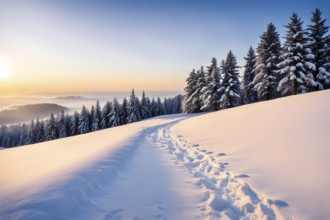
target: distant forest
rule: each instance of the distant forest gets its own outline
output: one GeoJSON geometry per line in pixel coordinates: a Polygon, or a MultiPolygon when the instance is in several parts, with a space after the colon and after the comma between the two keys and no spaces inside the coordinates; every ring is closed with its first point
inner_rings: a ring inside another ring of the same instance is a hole
{"type": "Polygon", "coordinates": [[[269,23],[265,32],[260,35],[260,42],[256,49],[250,48],[245,58],[246,61],[244,73],[241,82],[240,79],[236,58],[230,50],[226,59],[221,61],[219,66],[216,58],[212,58],[211,65],[204,70],[202,65],[197,71],[193,69],[186,81],[187,85],[184,91],[183,111],[187,113],[194,113],[220,110],[251,103],[292,95],[322,90],[330,88],[330,37],[328,32],[329,27],[325,25],[326,19],[322,19],[322,13],[319,9],[315,9],[310,20],[310,24],[304,30],[303,22],[295,12],[290,18],[290,22],[286,25],[286,34],[284,43],[281,44],[279,35],[274,24],[269,23]]]}
{"type": "Polygon", "coordinates": [[[143,91],[141,100],[136,96],[133,89],[129,99],[125,98],[122,103],[119,103],[116,98],[111,102],[110,101],[106,102],[102,109],[98,101],[89,109],[83,106],[80,112],[76,112],[72,115],[65,114],[63,109],[60,115],[55,116],[52,112],[47,120],[43,120],[39,119],[33,120],[28,124],[21,124],[8,126],[4,125],[0,127],[0,146],[7,148],[37,143],[91,132],[135,122],[157,116],[167,114],[174,114],[181,113],[183,96],[179,95],[173,98],[165,98],[163,102],[159,98],[150,100],[143,91]]]}

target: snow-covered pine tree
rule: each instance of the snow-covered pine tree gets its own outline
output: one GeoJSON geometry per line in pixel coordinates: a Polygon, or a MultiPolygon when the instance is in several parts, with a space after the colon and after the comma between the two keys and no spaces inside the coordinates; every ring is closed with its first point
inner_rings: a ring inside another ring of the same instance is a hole
{"type": "Polygon", "coordinates": [[[139,117],[140,119],[138,120],[141,120],[141,116],[142,110],[140,101],[138,96],[135,96],[135,105],[137,106],[138,114],[139,112],[139,117]]]}
{"type": "Polygon", "coordinates": [[[222,93],[220,100],[220,108],[223,109],[234,107],[239,105],[240,103],[240,88],[239,75],[236,57],[234,55],[231,50],[230,50],[225,61],[226,62],[222,62],[222,70],[223,78],[221,91],[222,93]]]}
{"type": "Polygon", "coordinates": [[[46,130],[45,135],[45,140],[54,140],[58,138],[58,131],[56,121],[54,116],[53,113],[51,113],[49,118],[47,122],[46,130]]]}
{"type": "Polygon", "coordinates": [[[98,99],[95,106],[95,112],[98,119],[98,131],[101,127],[102,113],[99,101],[98,99]]]}
{"type": "MultiPolygon", "coordinates": [[[[202,95],[203,95],[202,91],[206,86],[206,80],[204,68],[202,65],[199,70],[198,69],[196,77],[197,79],[196,85],[196,89],[195,91],[192,95],[192,103],[194,107],[195,105],[197,109],[198,110],[194,112],[199,112],[203,111],[201,109],[203,105],[203,99],[202,95]]],[[[179,99],[181,98],[179,97],[178,97],[179,99]]],[[[180,109],[179,112],[181,112],[180,109]]]]}
{"type": "Polygon", "coordinates": [[[173,106],[173,114],[177,114],[182,112],[182,102],[183,98],[182,95],[176,95],[178,96],[174,97],[173,106]]]}
{"type": "Polygon", "coordinates": [[[60,115],[59,118],[57,125],[58,126],[59,138],[63,138],[68,136],[67,129],[66,131],[65,119],[64,110],[62,110],[60,115]]]}
{"type": "Polygon", "coordinates": [[[102,114],[101,127],[103,129],[108,128],[109,124],[109,117],[108,117],[112,109],[111,105],[113,105],[109,102],[110,101],[106,102],[102,110],[102,114]]]}
{"type": "Polygon", "coordinates": [[[32,118],[30,125],[28,133],[29,139],[28,137],[29,141],[29,144],[32,144],[36,143],[36,138],[35,133],[36,135],[35,128],[35,123],[33,119],[32,118]]]}
{"type": "Polygon", "coordinates": [[[93,104],[89,113],[88,111],[89,125],[90,126],[89,129],[91,132],[92,130],[94,117],[96,112],[95,109],[94,105],[93,104]]]}
{"type": "Polygon", "coordinates": [[[222,90],[221,92],[220,75],[220,70],[217,64],[217,62],[216,58],[212,58],[211,63],[207,70],[206,77],[205,79],[206,83],[201,91],[201,96],[203,101],[201,109],[203,111],[215,111],[220,109],[220,101],[222,90]]]}
{"type": "Polygon", "coordinates": [[[155,116],[163,115],[164,113],[163,107],[164,108],[162,103],[159,97],[158,96],[157,101],[155,105],[155,116]]]}
{"type": "Polygon", "coordinates": [[[124,98],[122,103],[120,107],[120,114],[121,124],[124,125],[122,124],[127,124],[127,103],[128,103],[126,98],[124,98]]]}
{"type": "Polygon", "coordinates": [[[19,145],[20,136],[21,130],[21,125],[19,124],[17,125],[11,126],[12,128],[11,143],[10,142],[11,146],[11,147],[15,147],[19,145]]]}
{"type": "Polygon", "coordinates": [[[118,102],[116,98],[114,98],[113,103],[113,107],[111,113],[109,115],[109,127],[115,127],[121,125],[120,114],[120,107],[118,102]]]}
{"type": "Polygon", "coordinates": [[[71,136],[79,134],[79,114],[76,110],[73,115],[73,116],[70,127],[70,135],[73,135],[71,136]]]}
{"type": "Polygon", "coordinates": [[[287,29],[286,40],[284,44],[284,51],[281,57],[283,61],[279,63],[280,71],[283,77],[279,83],[277,90],[281,92],[282,95],[295,95],[295,94],[308,92],[314,89],[317,85],[314,79],[312,72],[315,71],[315,65],[312,63],[314,58],[310,48],[308,48],[307,41],[302,25],[303,23],[296,13],[293,13],[290,19],[290,23],[284,27],[288,28],[287,29]]]}
{"type": "Polygon", "coordinates": [[[66,130],[67,136],[71,136],[72,135],[71,132],[71,121],[73,117],[70,115],[66,114],[64,118],[64,122],[66,130]]]}
{"type": "Polygon", "coordinates": [[[146,119],[150,118],[150,106],[148,104],[147,97],[146,99],[145,93],[143,90],[141,101],[141,119],[144,120],[142,119],[146,119]]]}
{"type": "MultiPolygon", "coordinates": [[[[4,147],[8,147],[9,143],[8,144],[9,140],[8,129],[6,125],[2,125],[0,130],[1,132],[0,131],[1,135],[1,139],[0,146],[4,147]]],[[[28,133],[28,135],[30,139],[30,135],[28,133]]],[[[30,143],[30,140],[28,140],[28,143],[30,143]]],[[[29,130],[30,132],[30,129],[29,130]]]]}
{"type": "Polygon", "coordinates": [[[197,103],[193,103],[194,99],[193,95],[197,88],[197,75],[195,69],[193,69],[186,80],[187,85],[184,90],[185,91],[183,101],[183,112],[188,113],[192,113],[199,112],[201,107],[200,105],[198,106],[194,105],[197,103]]]}
{"type": "Polygon", "coordinates": [[[311,21],[312,25],[308,25],[307,31],[308,39],[308,44],[314,56],[315,71],[313,71],[314,80],[317,84],[317,90],[321,90],[325,88],[330,88],[330,74],[329,72],[330,62],[329,58],[330,54],[330,45],[327,44],[330,42],[330,37],[327,33],[329,29],[329,27],[325,25],[326,19],[322,19],[322,13],[320,9],[316,8],[312,15],[311,21]]]}
{"type": "Polygon", "coordinates": [[[146,105],[147,103],[147,107],[149,110],[149,118],[151,118],[152,117],[151,112],[151,102],[149,98],[150,97],[146,97],[146,103],[147,101],[146,105]]]}
{"type": "Polygon", "coordinates": [[[96,108],[93,115],[92,122],[92,126],[91,131],[98,131],[100,129],[99,125],[101,124],[100,121],[99,115],[100,115],[102,114],[98,114],[97,107],[96,108]]]}
{"type": "Polygon", "coordinates": [[[156,102],[153,96],[150,106],[150,109],[151,117],[155,117],[156,115],[156,102]]]}
{"type": "Polygon", "coordinates": [[[255,93],[253,82],[255,75],[254,69],[256,64],[256,56],[253,48],[250,46],[247,56],[243,58],[246,60],[245,69],[243,74],[242,87],[241,85],[242,93],[242,103],[247,104],[256,102],[258,99],[256,91],[255,93]]]}
{"type": "Polygon", "coordinates": [[[89,129],[89,125],[88,112],[85,106],[83,105],[80,115],[79,120],[79,125],[78,129],[80,134],[84,134],[89,132],[90,131],[89,129]]]}
{"type": "Polygon", "coordinates": [[[259,100],[269,100],[277,97],[277,88],[280,77],[278,73],[278,66],[279,60],[281,53],[281,44],[279,39],[279,35],[274,24],[273,23],[269,23],[266,31],[261,34],[260,38],[260,42],[256,50],[257,54],[256,64],[254,69],[255,75],[253,82],[254,86],[254,89],[257,93],[259,100]]]}
{"type": "Polygon", "coordinates": [[[163,105],[164,114],[170,114],[169,109],[168,110],[170,103],[170,102],[165,96],[164,100],[163,105]]]}
{"type": "Polygon", "coordinates": [[[37,118],[34,130],[33,135],[35,135],[35,143],[43,142],[45,137],[45,135],[44,122],[38,118],[37,118]]]}
{"type": "MultiPolygon", "coordinates": [[[[21,128],[20,134],[20,138],[18,146],[20,146],[28,144],[27,142],[28,134],[28,128],[26,124],[24,122],[21,128]]],[[[1,142],[1,137],[0,139],[0,144],[1,142]]]]}
{"type": "Polygon", "coordinates": [[[138,106],[137,98],[134,93],[134,89],[133,89],[128,101],[127,106],[127,123],[131,123],[142,120],[141,119],[141,118],[138,106]]]}
{"type": "Polygon", "coordinates": [[[201,108],[203,105],[203,99],[202,94],[203,96],[202,89],[206,87],[205,74],[203,66],[202,65],[199,71],[198,69],[195,76],[193,93],[192,93],[187,101],[190,105],[191,106],[190,111],[187,111],[187,113],[197,113],[202,111],[201,108]]]}

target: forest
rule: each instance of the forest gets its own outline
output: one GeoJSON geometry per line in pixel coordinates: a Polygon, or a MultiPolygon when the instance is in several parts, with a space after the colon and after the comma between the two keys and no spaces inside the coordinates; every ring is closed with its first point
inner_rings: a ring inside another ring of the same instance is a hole
{"type": "Polygon", "coordinates": [[[232,51],[229,52],[225,60],[222,60],[219,67],[216,58],[212,58],[211,63],[204,71],[203,65],[197,71],[193,69],[186,81],[187,85],[185,91],[183,102],[183,111],[187,113],[192,113],[214,111],[277,98],[287,96],[322,90],[330,88],[330,38],[328,33],[329,27],[325,25],[326,19],[322,19],[322,12],[317,8],[312,14],[309,25],[304,30],[303,22],[297,13],[293,13],[288,24],[285,25],[286,33],[283,44],[281,44],[279,35],[274,24],[269,23],[265,32],[260,35],[260,42],[255,50],[251,46],[245,58],[246,62],[244,69],[243,77],[240,77],[236,58],[232,51]]]}

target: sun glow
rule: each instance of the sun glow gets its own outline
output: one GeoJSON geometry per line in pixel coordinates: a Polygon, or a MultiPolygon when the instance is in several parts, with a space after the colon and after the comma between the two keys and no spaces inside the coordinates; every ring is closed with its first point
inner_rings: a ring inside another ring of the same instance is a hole
{"type": "Polygon", "coordinates": [[[9,75],[9,67],[8,63],[3,60],[0,60],[0,79],[4,79],[8,77],[9,75]]]}

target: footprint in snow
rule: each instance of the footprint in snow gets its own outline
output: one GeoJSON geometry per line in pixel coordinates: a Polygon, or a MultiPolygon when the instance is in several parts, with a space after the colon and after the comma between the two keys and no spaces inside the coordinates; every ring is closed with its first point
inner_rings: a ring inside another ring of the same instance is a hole
{"type": "Polygon", "coordinates": [[[165,209],[161,206],[157,206],[157,209],[161,210],[165,209]]]}
{"type": "Polygon", "coordinates": [[[225,156],[227,154],[223,153],[219,153],[219,154],[216,155],[218,156],[225,156]]]}
{"type": "Polygon", "coordinates": [[[269,205],[272,205],[273,204],[280,207],[288,207],[289,205],[288,203],[282,200],[276,200],[268,199],[267,201],[269,205]]]}
{"type": "Polygon", "coordinates": [[[245,174],[239,174],[241,175],[236,175],[235,178],[246,178],[251,177],[249,175],[245,174]]]}
{"type": "Polygon", "coordinates": [[[191,146],[196,147],[201,146],[198,144],[195,144],[191,146]]]}
{"type": "Polygon", "coordinates": [[[198,155],[197,158],[199,160],[201,160],[205,157],[202,155],[198,155]]]}
{"type": "Polygon", "coordinates": [[[219,165],[221,165],[226,166],[230,164],[227,162],[220,162],[219,165]]]}

